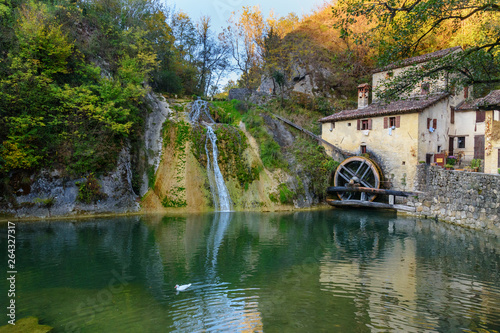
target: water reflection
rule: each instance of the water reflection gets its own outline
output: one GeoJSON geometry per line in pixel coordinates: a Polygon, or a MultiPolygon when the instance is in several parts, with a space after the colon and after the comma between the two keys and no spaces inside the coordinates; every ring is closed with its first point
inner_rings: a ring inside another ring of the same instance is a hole
{"type": "Polygon", "coordinates": [[[233,217],[233,213],[215,213],[206,239],[206,257],[205,266],[206,272],[202,284],[198,283],[191,288],[193,294],[188,297],[174,300],[172,304],[172,312],[173,322],[172,331],[184,332],[188,331],[192,332],[203,331],[207,328],[214,331],[227,331],[231,332],[242,331],[247,331],[251,332],[262,331],[262,323],[260,314],[258,310],[258,296],[247,296],[246,293],[251,289],[235,289],[231,283],[223,281],[218,275],[218,268],[219,250],[222,244],[233,217]]]}
{"type": "Polygon", "coordinates": [[[207,271],[209,277],[215,278],[215,272],[217,264],[217,256],[222,242],[225,234],[233,215],[232,213],[223,213],[216,213],[214,216],[209,235],[207,241],[207,261],[211,261],[211,269],[207,271]]]}
{"type": "MultiPolygon", "coordinates": [[[[18,224],[17,242],[18,274],[18,317],[35,316],[58,331],[114,332],[285,331],[383,332],[392,331],[418,332],[427,331],[450,332],[460,331],[500,330],[500,246],[497,238],[433,221],[400,218],[390,215],[363,211],[347,212],[333,210],[318,212],[302,212],[290,214],[228,213],[176,216],[157,216],[96,220],[84,222],[43,222],[18,224]],[[188,291],[176,295],[174,285],[194,283],[188,291]]],[[[0,247],[6,248],[5,238],[0,238],[0,247]]],[[[6,290],[5,281],[0,281],[0,289],[6,290]]],[[[0,298],[1,306],[7,306],[5,298],[0,298]]],[[[2,260],[6,261],[6,253],[2,251],[2,260]]],[[[0,225],[3,234],[7,226],[0,225]]]]}

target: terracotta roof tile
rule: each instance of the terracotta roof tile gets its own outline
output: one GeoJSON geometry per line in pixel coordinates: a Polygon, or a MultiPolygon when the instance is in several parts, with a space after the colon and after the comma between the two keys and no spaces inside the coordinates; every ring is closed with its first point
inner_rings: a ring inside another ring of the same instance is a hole
{"type": "Polygon", "coordinates": [[[434,59],[440,58],[453,52],[462,49],[458,46],[433,52],[422,55],[409,58],[403,60],[398,62],[392,63],[384,67],[380,68],[374,70],[373,73],[377,73],[397,68],[399,68],[424,62],[434,59]]]}
{"type": "Polygon", "coordinates": [[[419,112],[443,99],[449,95],[448,92],[436,95],[427,95],[409,99],[394,101],[387,104],[385,103],[373,103],[362,109],[348,110],[344,110],[340,112],[320,119],[319,122],[326,122],[343,120],[356,119],[379,116],[419,112]]]}
{"type": "Polygon", "coordinates": [[[500,90],[495,90],[490,92],[487,96],[480,98],[466,101],[456,108],[457,111],[466,111],[482,109],[492,109],[490,108],[500,107],[500,90]]]}

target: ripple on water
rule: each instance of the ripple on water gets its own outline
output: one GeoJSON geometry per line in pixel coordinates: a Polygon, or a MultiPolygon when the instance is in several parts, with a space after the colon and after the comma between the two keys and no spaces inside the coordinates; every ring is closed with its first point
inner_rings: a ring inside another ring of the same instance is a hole
{"type": "Polygon", "coordinates": [[[258,296],[253,294],[259,288],[237,289],[230,289],[230,284],[219,284],[215,285],[207,285],[200,287],[193,286],[191,293],[185,293],[182,298],[177,299],[171,303],[171,314],[173,321],[172,330],[180,332],[219,331],[228,331],[226,332],[248,330],[257,332],[262,330],[262,320],[261,315],[258,309],[258,296]]]}

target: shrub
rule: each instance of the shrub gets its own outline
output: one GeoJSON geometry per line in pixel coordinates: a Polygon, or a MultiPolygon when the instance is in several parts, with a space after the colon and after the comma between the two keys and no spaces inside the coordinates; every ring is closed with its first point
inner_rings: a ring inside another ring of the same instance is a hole
{"type": "Polygon", "coordinates": [[[274,193],[270,193],[269,196],[269,200],[270,198],[271,202],[276,203],[278,203],[278,200],[275,194],[274,193]]]}
{"type": "Polygon", "coordinates": [[[293,203],[293,199],[295,198],[295,193],[293,192],[289,189],[288,188],[286,184],[282,183],[283,184],[280,184],[278,188],[279,190],[279,199],[282,204],[289,204],[293,203]]]}
{"type": "Polygon", "coordinates": [[[105,198],[106,196],[101,190],[101,186],[95,176],[91,173],[86,179],[85,181],[81,182],[77,182],[76,184],[79,188],[77,199],[79,201],[88,204],[97,202],[97,201],[105,198]]]}
{"type": "Polygon", "coordinates": [[[36,198],[32,201],[36,204],[38,204],[42,207],[49,209],[55,204],[55,197],[49,197],[44,199],[40,198],[36,198]]]}
{"type": "Polygon", "coordinates": [[[162,201],[162,205],[167,208],[178,208],[185,207],[187,206],[187,202],[185,199],[185,188],[183,187],[176,187],[167,192],[162,201]]]}
{"type": "Polygon", "coordinates": [[[474,169],[477,168],[479,168],[481,165],[481,159],[473,159],[471,162],[470,167],[474,169]]]}
{"type": "Polygon", "coordinates": [[[247,102],[236,100],[232,100],[231,102],[234,106],[237,111],[241,114],[248,112],[249,108],[249,106],[247,102]]]}

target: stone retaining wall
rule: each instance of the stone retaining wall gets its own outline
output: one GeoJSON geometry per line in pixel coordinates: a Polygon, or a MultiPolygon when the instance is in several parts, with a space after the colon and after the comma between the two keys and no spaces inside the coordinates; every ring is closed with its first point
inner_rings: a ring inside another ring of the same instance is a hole
{"type": "Polygon", "coordinates": [[[500,175],[469,172],[448,170],[422,164],[417,167],[417,174],[415,180],[415,190],[425,193],[409,198],[407,204],[416,207],[416,215],[429,217],[475,229],[480,229],[500,235],[500,175]]]}

